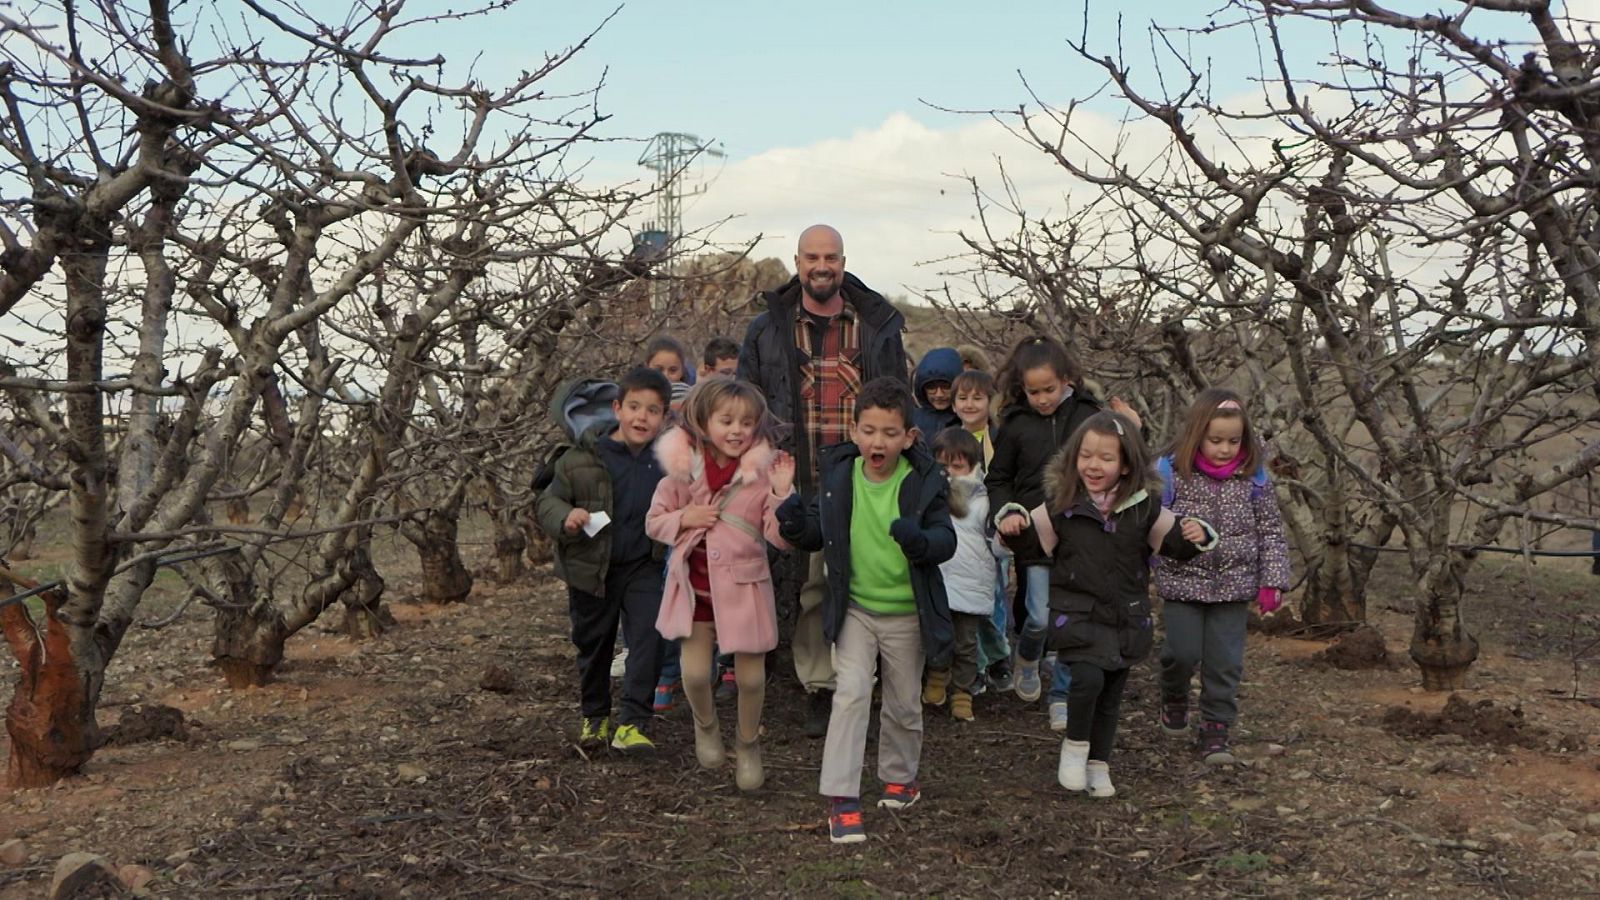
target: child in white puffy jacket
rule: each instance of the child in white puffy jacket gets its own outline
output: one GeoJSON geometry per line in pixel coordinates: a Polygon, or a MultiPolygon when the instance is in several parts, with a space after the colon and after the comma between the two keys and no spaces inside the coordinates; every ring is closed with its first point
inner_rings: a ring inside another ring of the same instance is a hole
{"type": "Polygon", "coordinates": [[[950,669],[928,671],[922,699],[926,704],[943,705],[948,697],[952,717],[959,721],[973,721],[972,698],[978,677],[978,638],[980,626],[992,616],[995,602],[996,558],[1004,554],[1003,548],[994,538],[986,490],[983,481],[982,448],[970,431],[956,425],[933,436],[929,446],[936,459],[944,467],[950,483],[950,508],[957,539],[956,555],[940,566],[953,619],[954,645],[950,669]]]}

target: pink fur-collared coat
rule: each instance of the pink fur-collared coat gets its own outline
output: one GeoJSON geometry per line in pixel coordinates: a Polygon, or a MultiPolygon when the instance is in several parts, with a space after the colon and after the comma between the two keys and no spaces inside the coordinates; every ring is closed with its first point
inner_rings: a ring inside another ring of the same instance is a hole
{"type": "Polygon", "coordinates": [[[646,534],[671,548],[657,629],[666,638],[676,640],[690,636],[695,596],[690,581],[688,555],[697,544],[705,544],[717,643],[721,652],[760,653],[773,649],[778,641],[773,583],[765,543],[785,550],[789,545],[779,536],[775,511],[784,498],[774,496],[768,474],[775,452],[765,441],[752,446],[741,458],[732,480],[713,496],[704,478],[705,459],[682,428],[671,428],[657,439],[656,452],[665,474],[657,487],[645,524],[646,534]],[[683,509],[690,504],[718,504],[728,498],[718,521],[708,528],[684,528],[681,524],[683,509]]]}

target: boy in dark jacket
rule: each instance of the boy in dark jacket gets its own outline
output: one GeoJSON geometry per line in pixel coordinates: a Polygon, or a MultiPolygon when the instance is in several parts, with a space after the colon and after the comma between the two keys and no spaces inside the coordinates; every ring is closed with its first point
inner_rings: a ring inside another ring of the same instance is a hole
{"type": "Polygon", "coordinates": [[[797,547],[824,554],[828,581],[822,629],[833,646],[837,681],[825,744],[819,792],[830,798],[830,839],[838,844],[865,841],[859,797],[875,662],[879,664],[883,700],[879,737],[879,777],[886,785],[879,807],[903,809],[920,797],[917,775],[922,739],[921,677],[925,662],[939,669],[949,666],[953,637],[952,619],[939,567],[954,554],[956,542],[942,469],[915,436],[911,426],[912,404],[907,386],[895,378],[880,378],[864,384],[856,400],[851,443],[835,445],[822,454],[817,491],[806,501],[795,495],[778,509],[782,535],[797,547]]]}
{"type": "Polygon", "coordinates": [[[569,384],[558,391],[551,408],[576,440],[551,466],[551,483],[539,494],[535,508],[540,527],[555,543],[555,572],[568,586],[572,641],[576,647],[581,696],[580,745],[595,747],[609,741],[613,748],[626,751],[649,750],[655,747],[646,733],[661,663],[662,639],[654,627],[663,588],[663,549],[644,534],[644,520],[662,473],[653,449],[671,399],[671,386],[660,372],[640,366],[623,377],[611,406],[612,417],[584,424],[574,415],[580,404],[569,384]],[[612,732],[609,674],[620,617],[627,630],[626,641],[629,648],[616,727],[612,732]]]}
{"type": "Polygon", "coordinates": [[[947,428],[960,424],[960,417],[954,412],[952,382],[964,371],[960,353],[952,347],[939,347],[928,350],[918,363],[913,378],[913,393],[916,404],[912,424],[917,428],[924,443],[931,443],[934,437],[947,428]]]}

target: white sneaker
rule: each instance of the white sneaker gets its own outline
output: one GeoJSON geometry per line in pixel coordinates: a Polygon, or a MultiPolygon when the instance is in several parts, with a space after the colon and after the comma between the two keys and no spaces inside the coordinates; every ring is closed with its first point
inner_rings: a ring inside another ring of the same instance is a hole
{"type": "Polygon", "coordinates": [[[1087,784],[1086,768],[1090,742],[1064,739],[1061,748],[1058,767],[1058,780],[1061,786],[1069,791],[1078,792],[1085,791],[1087,784]]]}
{"type": "Polygon", "coordinates": [[[610,677],[615,678],[622,678],[626,670],[626,662],[628,654],[628,650],[625,646],[620,652],[615,655],[610,670],[610,677]]]}
{"type": "Polygon", "coordinates": [[[1115,795],[1115,789],[1110,778],[1108,763],[1103,761],[1089,761],[1086,766],[1086,788],[1089,796],[1099,798],[1108,798],[1115,795]]]}
{"type": "Polygon", "coordinates": [[[1067,729],[1068,717],[1068,707],[1065,701],[1057,701],[1049,704],[1048,713],[1050,730],[1057,732],[1063,732],[1067,729]]]}

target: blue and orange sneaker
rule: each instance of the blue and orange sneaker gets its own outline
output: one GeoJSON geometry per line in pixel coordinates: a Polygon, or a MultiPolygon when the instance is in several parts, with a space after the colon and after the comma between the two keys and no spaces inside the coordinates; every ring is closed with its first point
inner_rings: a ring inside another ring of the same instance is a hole
{"type": "Polygon", "coordinates": [[[920,798],[920,786],[916,780],[906,783],[892,783],[885,785],[883,797],[878,802],[878,807],[896,810],[906,809],[915,804],[920,798]]]}
{"type": "Polygon", "coordinates": [[[861,808],[858,798],[834,797],[831,801],[828,821],[830,841],[839,844],[865,842],[866,835],[862,822],[861,808]]]}
{"type": "Polygon", "coordinates": [[[674,696],[677,682],[671,681],[665,681],[658,684],[655,690],[653,701],[653,713],[660,714],[670,711],[674,705],[674,696]]]}

